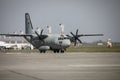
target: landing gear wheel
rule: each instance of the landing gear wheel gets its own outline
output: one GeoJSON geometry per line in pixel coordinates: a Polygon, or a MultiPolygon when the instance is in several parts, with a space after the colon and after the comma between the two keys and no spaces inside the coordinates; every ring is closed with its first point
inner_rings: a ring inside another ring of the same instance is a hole
{"type": "Polygon", "coordinates": [[[54,53],[56,53],[56,50],[54,50],[54,53]]]}
{"type": "Polygon", "coordinates": [[[54,53],[59,53],[59,50],[54,50],[54,53]]]}
{"type": "Polygon", "coordinates": [[[61,50],[61,53],[64,53],[64,50],[61,50]]]}
{"type": "Polygon", "coordinates": [[[54,50],[54,53],[64,53],[64,50],[54,50]]]}
{"type": "Polygon", "coordinates": [[[45,53],[47,51],[43,50],[40,50],[40,53],[45,53]]]}
{"type": "Polygon", "coordinates": [[[59,50],[57,50],[57,53],[59,53],[59,50]]]}

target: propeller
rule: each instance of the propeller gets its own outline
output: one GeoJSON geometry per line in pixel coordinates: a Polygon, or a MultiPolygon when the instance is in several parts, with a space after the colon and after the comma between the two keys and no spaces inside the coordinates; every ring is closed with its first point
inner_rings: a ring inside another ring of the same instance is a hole
{"type": "Polygon", "coordinates": [[[39,40],[42,40],[47,37],[46,35],[42,35],[43,31],[43,28],[40,33],[39,35],[37,31],[35,31],[35,33],[39,38],[39,40]]]}
{"type": "Polygon", "coordinates": [[[70,37],[68,34],[67,36],[72,39],[70,40],[76,43],[73,44],[76,46],[78,40],[81,44],[82,42],[79,38],[79,37],[86,36],[103,36],[103,34],[80,34],[79,36],[78,32],[78,28],[76,31],[76,34],[74,34],[71,32],[69,33],[71,33],[73,37],[70,37]]]}
{"type": "Polygon", "coordinates": [[[70,32],[72,35],[75,42],[74,45],[76,46],[78,40],[81,44],[82,42],[79,38],[80,36],[78,34],[78,28],[76,31],[76,34],[74,34],[71,32],[70,32]]]}

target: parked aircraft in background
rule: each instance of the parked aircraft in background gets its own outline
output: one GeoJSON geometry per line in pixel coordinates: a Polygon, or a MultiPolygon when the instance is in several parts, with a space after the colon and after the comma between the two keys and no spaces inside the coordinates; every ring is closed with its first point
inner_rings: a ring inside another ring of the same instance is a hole
{"type": "Polygon", "coordinates": [[[28,49],[33,49],[33,46],[31,44],[27,43],[7,43],[3,41],[0,41],[0,50],[5,49],[12,49],[17,50],[26,49],[30,48],[28,49]]]}
{"type": "Polygon", "coordinates": [[[107,43],[107,47],[110,48],[112,47],[112,43],[111,39],[108,39],[107,43]]]}
{"type": "Polygon", "coordinates": [[[0,42],[1,49],[10,49],[16,47],[16,45],[12,43],[8,43],[1,41],[0,42]]]}
{"type": "Polygon", "coordinates": [[[71,45],[71,41],[72,43],[73,41],[75,46],[77,43],[78,40],[81,44],[82,42],[79,38],[79,37],[86,36],[103,36],[103,34],[87,34],[83,35],[85,34],[79,35],[78,33],[78,29],[76,30],[76,34],[74,34],[71,32],[69,32],[73,35],[72,36],[63,34],[43,34],[43,28],[39,34],[37,31],[33,31],[33,28],[29,14],[30,13],[25,13],[25,34],[0,34],[0,35],[11,36],[17,36],[21,37],[19,36],[23,37],[36,48],[40,50],[39,51],[42,53],[43,51],[45,54],[46,50],[53,50],[55,54],[56,53],[60,53],[58,52],[64,53],[64,52],[66,49],[67,48],[71,45]]]}

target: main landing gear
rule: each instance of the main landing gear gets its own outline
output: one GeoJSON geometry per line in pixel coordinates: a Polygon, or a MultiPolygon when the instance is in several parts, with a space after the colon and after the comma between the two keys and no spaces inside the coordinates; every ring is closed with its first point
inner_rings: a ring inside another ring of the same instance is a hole
{"type": "Polygon", "coordinates": [[[41,54],[42,53],[46,53],[46,50],[39,50],[41,54]]]}
{"type": "Polygon", "coordinates": [[[54,50],[54,53],[64,53],[64,50],[54,50]]]}
{"type": "MultiPolygon", "coordinates": [[[[64,53],[64,50],[53,50],[54,53],[64,53]]],[[[46,50],[39,50],[40,53],[46,53],[46,50]]]]}

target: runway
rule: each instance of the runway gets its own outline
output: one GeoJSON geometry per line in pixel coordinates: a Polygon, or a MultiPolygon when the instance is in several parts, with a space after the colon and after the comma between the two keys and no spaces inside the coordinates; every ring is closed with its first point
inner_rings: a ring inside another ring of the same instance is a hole
{"type": "Polygon", "coordinates": [[[81,52],[83,53],[68,53],[60,54],[48,53],[44,54],[36,53],[3,53],[5,54],[0,53],[0,80],[120,80],[120,53],[85,53],[81,52]]]}

